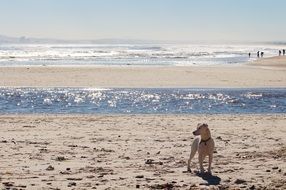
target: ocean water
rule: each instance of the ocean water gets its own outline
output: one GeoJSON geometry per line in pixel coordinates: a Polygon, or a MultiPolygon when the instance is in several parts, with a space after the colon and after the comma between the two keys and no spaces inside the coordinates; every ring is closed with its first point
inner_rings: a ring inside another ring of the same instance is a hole
{"type": "Polygon", "coordinates": [[[207,45],[199,44],[124,44],[0,44],[0,66],[55,65],[63,66],[70,65],[75,65],[79,66],[86,65],[138,65],[142,66],[159,65],[182,65],[190,66],[226,64],[238,64],[243,63],[257,59],[256,54],[257,51],[263,51],[265,57],[269,57],[277,55],[278,51],[281,47],[277,45],[217,45],[211,44],[207,45]],[[252,53],[251,58],[247,57],[249,52],[252,53]]]}
{"type": "MultiPolygon", "coordinates": [[[[192,114],[254,113],[286,113],[286,89],[95,89],[73,88],[0,88],[0,113],[5,114],[14,113],[18,114],[33,113],[54,113],[71,114],[75,113],[86,114],[192,114]]],[[[168,66],[192,66],[215,65],[230,65],[241,64],[258,59],[256,58],[256,51],[263,51],[265,57],[271,57],[276,55],[281,46],[269,45],[235,45],[223,44],[219,45],[211,44],[206,45],[200,44],[84,44],[0,44],[0,66],[32,66],[37,65],[60,66],[68,66],[73,65],[77,66],[94,65],[106,66],[113,65],[119,66],[126,65],[155,66],[159,65],[168,66]],[[250,51],[252,54],[250,58],[247,56],[250,51]]]]}
{"type": "Polygon", "coordinates": [[[70,88],[0,88],[0,114],[22,114],[41,113],[64,114],[239,114],[244,113],[249,114],[264,113],[268,114],[277,113],[286,113],[286,89],[212,89],[121,89],[102,89],[70,88]]]}

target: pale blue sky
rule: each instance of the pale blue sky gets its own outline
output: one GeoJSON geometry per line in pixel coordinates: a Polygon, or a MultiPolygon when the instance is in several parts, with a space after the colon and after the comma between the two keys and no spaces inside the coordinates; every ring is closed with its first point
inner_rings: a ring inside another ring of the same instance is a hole
{"type": "Polygon", "coordinates": [[[195,40],[218,41],[222,40],[239,41],[271,41],[286,40],[286,0],[0,0],[0,34],[4,35],[68,39],[86,39],[117,38],[163,40],[186,40],[190,41],[195,40]]]}

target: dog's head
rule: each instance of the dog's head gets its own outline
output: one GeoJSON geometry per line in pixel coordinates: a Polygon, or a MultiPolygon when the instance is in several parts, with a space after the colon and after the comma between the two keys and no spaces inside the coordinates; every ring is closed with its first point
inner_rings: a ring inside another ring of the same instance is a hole
{"type": "Polygon", "coordinates": [[[193,134],[196,136],[207,133],[209,132],[208,125],[205,123],[198,123],[197,128],[194,132],[193,130],[193,134]]]}

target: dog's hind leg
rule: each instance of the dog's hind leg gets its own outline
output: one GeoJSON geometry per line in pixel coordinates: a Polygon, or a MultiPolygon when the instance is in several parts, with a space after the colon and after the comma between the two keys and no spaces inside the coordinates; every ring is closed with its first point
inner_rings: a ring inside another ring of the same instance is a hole
{"type": "Polygon", "coordinates": [[[194,157],[197,151],[198,151],[199,141],[200,139],[199,138],[195,138],[193,143],[192,143],[190,156],[188,160],[188,164],[187,169],[189,171],[191,171],[190,167],[191,161],[194,157]]]}
{"type": "Polygon", "coordinates": [[[209,154],[209,159],[208,172],[209,174],[213,174],[211,172],[211,166],[213,158],[213,154],[209,154]]]}
{"type": "Polygon", "coordinates": [[[202,174],[205,172],[203,166],[203,161],[205,158],[207,156],[201,153],[199,153],[199,158],[198,156],[200,168],[201,175],[202,174]]]}

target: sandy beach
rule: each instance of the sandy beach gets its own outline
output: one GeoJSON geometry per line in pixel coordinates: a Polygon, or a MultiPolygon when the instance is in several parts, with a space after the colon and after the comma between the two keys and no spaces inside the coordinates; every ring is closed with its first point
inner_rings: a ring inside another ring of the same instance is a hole
{"type": "Polygon", "coordinates": [[[45,1],[28,0],[24,1],[0,1],[0,190],[146,190],[286,190],[286,24],[286,0],[269,1],[265,0],[215,1],[133,0],[45,1]],[[196,154],[191,163],[189,158],[196,154]],[[209,159],[213,161],[210,168],[209,159]]]}
{"type": "Polygon", "coordinates": [[[17,115],[0,116],[0,131],[1,135],[0,144],[0,176],[1,188],[20,189],[152,189],[203,189],[285,189],[286,162],[285,117],[284,115],[119,115],[113,116],[95,115],[17,115]],[[213,177],[198,176],[195,172],[198,168],[197,155],[192,165],[193,173],[186,173],[186,164],[190,151],[190,145],[193,139],[192,133],[198,122],[208,122],[216,146],[213,165],[213,177]]]}
{"type": "Polygon", "coordinates": [[[45,66],[23,67],[0,67],[0,86],[5,87],[99,87],[112,88],[116,87],[135,88],[177,88],[200,87],[239,88],[270,87],[286,87],[286,56],[277,57],[262,59],[249,64],[233,66],[191,66],[187,67],[173,66],[162,67],[158,66],[149,67],[131,66],[109,66],[105,67],[99,66],[67,67],[45,66]]]}

